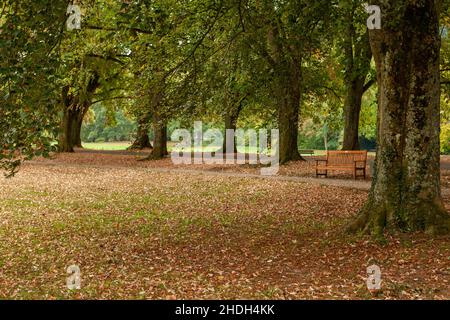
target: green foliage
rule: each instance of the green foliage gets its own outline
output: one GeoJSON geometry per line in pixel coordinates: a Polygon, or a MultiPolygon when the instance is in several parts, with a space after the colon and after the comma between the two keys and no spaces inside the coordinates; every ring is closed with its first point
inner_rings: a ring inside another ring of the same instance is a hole
{"type": "Polygon", "coordinates": [[[441,141],[441,153],[449,155],[450,153],[450,97],[446,97],[444,96],[441,101],[441,137],[440,135],[441,141]]]}
{"type": "Polygon", "coordinates": [[[119,110],[113,114],[113,118],[111,120],[111,115],[108,115],[108,111],[105,107],[98,105],[92,110],[94,120],[90,122],[83,124],[81,134],[82,141],[89,142],[104,142],[127,141],[131,141],[133,135],[136,130],[136,126],[135,122],[127,118],[122,110],[119,110]]]}
{"type": "MultiPolygon", "coordinates": [[[[157,114],[169,125],[169,135],[175,128],[190,128],[195,120],[202,120],[209,125],[222,128],[224,115],[238,111],[240,128],[276,128],[278,111],[282,100],[280,89],[291,83],[293,70],[300,70],[300,148],[323,149],[326,141],[330,149],[340,148],[343,125],[343,108],[348,80],[360,74],[367,74],[366,81],[375,76],[358,53],[358,44],[362,43],[366,34],[365,20],[367,16],[360,0],[319,1],[299,0],[282,1],[264,0],[223,1],[209,0],[140,0],[126,1],[104,0],[85,0],[80,3],[83,17],[81,30],[69,32],[65,30],[66,10],[69,1],[31,0],[16,1],[4,0],[0,6],[0,167],[12,170],[24,159],[48,154],[57,135],[62,107],[61,91],[64,86],[77,104],[102,102],[93,109],[94,120],[83,125],[82,134],[83,141],[107,141],[130,140],[136,129],[136,123],[128,119],[128,115],[157,114]],[[93,92],[89,92],[89,82],[98,75],[100,84],[93,92]]],[[[443,36],[442,47],[442,152],[448,152],[449,131],[450,65],[450,27],[449,0],[443,0],[442,13],[443,36]]],[[[376,136],[377,89],[375,85],[364,95],[360,123],[361,136],[372,141],[376,136]]]]}
{"type": "Polygon", "coordinates": [[[377,97],[378,87],[374,86],[367,91],[363,98],[362,107],[360,117],[360,123],[359,127],[360,132],[360,136],[370,139],[375,140],[376,138],[376,133],[377,111],[377,97]]]}
{"type": "Polygon", "coordinates": [[[57,73],[60,57],[58,53],[58,46],[61,40],[67,2],[46,0],[36,1],[30,0],[16,1],[6,0],[1,2],[0,11],[0,137],[0,168],[7,169],[9,174],[13,174],[22,160],[41,155],[47,156],[53,143],[57,120],[56,115],[57,96],[59,81],[57,73]]]}

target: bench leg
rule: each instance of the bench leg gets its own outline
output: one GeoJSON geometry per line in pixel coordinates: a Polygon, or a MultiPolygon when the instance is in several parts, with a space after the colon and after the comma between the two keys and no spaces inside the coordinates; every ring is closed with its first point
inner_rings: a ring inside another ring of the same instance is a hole
{"type": "Polygon", "coordinates": [[[366,169],[364,168],[355,168],[354,175],[355,180],[357,180],[357,178],[361,178],[360,177],[364,179],[365,181],[366,177],[366,169]],[[358,170],[361,170],[362,172],[362,174],[360,175],[358,175],[358,170]]]}
{"type": "Polygon", "coordinates": [[[316,167],[316,178],[318,178],[322,176],[327,177],[328,173],[328,170],[325,170],[325,173],[319,173],[319,171],[316,167]]]}

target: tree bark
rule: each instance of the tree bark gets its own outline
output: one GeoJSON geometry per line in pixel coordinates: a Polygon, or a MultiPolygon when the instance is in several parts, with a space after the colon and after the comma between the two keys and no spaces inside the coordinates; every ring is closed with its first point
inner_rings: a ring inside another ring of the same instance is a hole
{"type": "Polygon", "coordinates": [[[156,160],[162,159],[168,155],[167,146],[167,126],[165,121],[159,117],[156,112],[153,117],[153,125],[154,135],[153,150],[151,155],[149,159],[156,160]]]}
{"type": "Polygon", "coordinates": [[[414,1],[410,0],[378,1],[383,13],[383,29],[370,31],[370,40],[376,63],[379,89],[377,152],[372,188],[367,202],[357,218],[349,227],[349,231],[361,230],[367,233],[381,235],[384,230],[423,231],[432,234],[448,234],[450,230],[450,216],[444,207],[441,195],[440,178],[439,128],[440,118],[440,80],[439,75],[440,53],[440,41],[438,12],[435,0],[414,1]]]}
{"type": "Polygon", "coordinates": [[[129,147],[129,150],[136,150],[150,149],[154,148],[152,147],[148,133],[149,129],[149,125],[151,120],[151,115],[150,113],[146,113],[142,115],[141,115],[138,120],[138,125],[136,138],[132,145],[132,146],[129,147]]]}
{"type": "Polygon", "coordinates": [[[89,109],[92,100],[92,96],[100,85],[98,73],[94,73],[93,77],[90,80],[86,88],[87,96],[83,102],[80,101],[80,98],[69,93],[69,85],[62,88],[62,96],[63,115],[61,123],[61,128],[58,147],[59,152],[68,152],[70,153],[74,152],[74,147],[82,147],[81,136],[81,129],[84,117],[89,109]]]}
{"type": "Polygon", "coordinates": [[[87,111],[88,107],[75,104],[64,108],[64,113],[63,118],[61,124],[61,132],[59,140],[59,152],[74,152],[74,148],[77,147],[82,148],[81,135],[81,129],[84,117],[87,111]]]}
{"type": "Polygon", "coordinates": [[[76,116],[74,120],[74,130],[73,141],[73,145],[78,148],[82,148],[81,134],[81,130],[84,118],[89,109],[89,105],[88,107],[87,105],[82,108],[76,109],[76,116]]]}
{"type": "Polygon", "coordinates": [[[280,133],[280,139],[279,143],[280,153],[280,163],[283,164],[292,161],[304,160],[301,156],[298,150],[298,135],[299,113],[301,95],[300,90],[300,69],[297,64],[293,65],[289,65],[289,68],[284,68],[279,75],[280,79],[285,79],[279,83],[278,94],[278,101],[279,105],[278,112],[278,122],[280,133]]]}
{"type": "Polygon", "coordinates": [[[64,113],[61,124],[61,132],[59,138],[59,145],[58,143],[59,152],[65,152],[70,153],[74,152],[74,136],[76,129],[75,130],[76,122],[75,124],[76,112],[75,114],[71,108],[65,108],[64,113]]]}
{"type": "Polygon", "coordinates": [[[348,85],[347,91],[347,95],[345,104],[344,109],[345,118],[344,131],[343,150],[359,150],[360,147],[359,142],[359,129],[360,115],[362,103],[362,99],[364,92],[364,83],[365,79],[357,79],[348,85]]]}
{"type": "MultiPolygon", "coordinates": [[[[234,94],[226,93],[225,98],[226,112],[225,110],[224,120],[225,128],[224,137],[226,137],[227,130],[234,130],[236,133],[237,127],[237,123],[240,114],[242,110],[244,101],[247,96],[241,97],[235,97],[239,94],[234,94]]],[[[225,138],[223,142],[222,152],[225,153],[227,152],[227,142],[225,138]]],[[[234,141],[234,153],[237,154],[237,144],[236,146],[237,140],[235,136],[234,141]]]]}
{"type": "Polygon", "coordinates": [[[277,23],[273,22],[267,36],[271,58],[269,58],[269,62],[275,70],[276,81],[274,89],[278,106],[279,147],[279,153],[280,165],[291,161],[306,160],[300,156],[298,149],[298,134],[299,114],[301,97],[302,65],[302,52],[299,51],[292,47],[288,48],[282,45],[283,41],[279,28],[280,21],[277,23]]]}
{"type": "MultiPolygon", "coordinates": [[[[225,126],[224,138],[225,137],[223,144],[222,151],[223,153],[227,153],[227,147],[226,134],[227,130],[234,130],[236,133],[237,128],[237,124],[238,116],[233,114],[227,113],[224,118],[225,126]]],[[[237,140],[235,136],[234,138],[234,151],[235,155],[238,151],[237,150],[237,144],[236,146],[237,140]]]]}
{"type": "Polygon", "coordinates": [[[371,87],[366,85],[366,79],[370,69],[370,65],[372,58],[372,53],[370,45],[368,30],[362,37],[358,38],[354,23],[354,18],[356,7],[353,5],[346,18],[347,27],[344,44],[345,66],[345,74],[346,96],[344,108],[344,131],[343,150],[359,150],[359,127],[360,115],[362,103],[362,99],[365,92],[371,87]]]}

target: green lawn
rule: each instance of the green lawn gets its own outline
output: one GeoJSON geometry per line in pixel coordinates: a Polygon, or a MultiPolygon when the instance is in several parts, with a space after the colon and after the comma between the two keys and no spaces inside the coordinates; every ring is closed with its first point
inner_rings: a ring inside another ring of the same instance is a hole
{"type": "MultiPolygon", "coordinates": [[[[93,143],[83,142],[83,147],[87,149],[95,150],[116,151],[122,151],[127,149],[131,144],[131,142],[128,142],[95,142],[93,143]]],[[[322,150],[315,150],[315,155],[321,156],[326,154],[326,151],[322,150]]],[[[206,146],[204,152],[212,152],[217,151],[217,148],[212,147],[206,148],[206,146]]],[[[169,142],[168,147],[170,153],[172,151],[175,144],[169,142]]],[[[257,150],[254,148],[246,148],[251,153],[256,153],[257,150]]],[[[195,148],[193,152],[201,152],[200,148],[195,148]]],[[[375,153],[371,152],[368,154],[371,156],[375,156],[375,153]]],[[[238,148],[238,152],[243,152],[242,148],[238,148]]]]}
{"type": "MultiPolygon", "coordinates": [[[[83,146],[85,149],[98,150],[115,151],[119,151],[126,150],[130,145],[131,147],[131,142],[97,142],[91,143],[87,142],[83,142],[83,146]]],[[[213,152],[219,149],[216,147],[207,147],[205,146],[203,152],[213,152]]],[[[175,143],[169,142],[168,147],[169,152],[174,149],[175,143]]],[[[246,148],[252,153],[256,153],[256,148],[246,148]]],[[[196,152],[202,152],[201,148],[191,148],[196,152]]],[[[242,148],[238,148],[239,152],[243,152],[242,148]]]]}
{"type": "Polygon", "coordinates": [[[93,143],[83,142],[83,147],[87,149],[98,150],[108,150],[106,151],[117,150],[117,151],[126,150],[130,145],[131,147],[131,142],[95,142],[93,143]]]}

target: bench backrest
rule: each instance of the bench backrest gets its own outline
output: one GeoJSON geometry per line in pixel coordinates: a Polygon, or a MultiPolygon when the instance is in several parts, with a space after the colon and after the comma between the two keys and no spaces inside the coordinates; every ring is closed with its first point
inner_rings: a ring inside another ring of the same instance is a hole
{"type": "Polygon", "coordinates": [[[354,165],[355,160],[356,161],[362,161],[366,162],[367,160],[367,151],[328,151],[327,154],[328,165],[354,165]]]}

